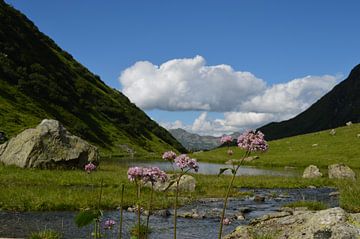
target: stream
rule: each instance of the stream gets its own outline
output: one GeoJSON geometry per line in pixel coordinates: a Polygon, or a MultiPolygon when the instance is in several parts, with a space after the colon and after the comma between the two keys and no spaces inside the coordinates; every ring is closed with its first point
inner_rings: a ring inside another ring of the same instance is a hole
{"type": "MultiPolygon", "coordinates": [[[[234,219],[230,225],[224,226],[224,231],[223,235],[227,234],[234,230],[239,224],[247,224],[250,220],[277,210],[285,204],[296,201],[303,200],[320,201],[325,203],[332,207],[338,206],[338,198],[328,194],[337,190],[333,188],[307,188],[305,189],[241,189],[241,191],[246,191],[251,193],[251,195],[243,198],[231,198],[228,203],[227,214],[229,216],[236,214],[241,208],[245,208],[248,212],[244,214],[246,220],[238,220],[234,219]],[[254,195],[262,196],[266,200],[259,202],[254,201],[254,195]]],[[[0,211],[0,237],[18,237],[23,238],[27,236],[32,232],[47,229],[51,229],[63,233],[64,238],[90,238],[92,227],[77,228],[74,222],[75,212],[10,212],[0,211]]],[[[210,215],[209,212],[220,212],[223,202],[221,199],[203,199],[184,206],[179,209],[179,214],[195,211],[200,214],[204,213],[209,216],[202,219],[182,218],[178,218],[177,235],[177,239],[187,239],[191,238],[200,239],[206,238],[208,239],[217,238],[219,227],[219,217],[210,215]]],[[[152,215],[150,219],[150,225],[152,232],[149,239],[168,239],[173,237],[173,220],[172,216],[167,217],[152,215]]],[[[135,213],[124,211],[123,239],[130,238],[129,231],[136,219],[135,213]]],[[[110,218],[119,221],[119,211],[105,211],[103,220],[110,218]]],[[[114,228],[113,232],[108,232],[106,238],[117,238],[116,233],[118,229],[114,228]]]]}

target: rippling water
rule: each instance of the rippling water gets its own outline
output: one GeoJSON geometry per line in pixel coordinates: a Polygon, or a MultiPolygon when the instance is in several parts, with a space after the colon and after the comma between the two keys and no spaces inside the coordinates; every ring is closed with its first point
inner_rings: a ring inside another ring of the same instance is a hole
{"type": "MultiPolygon", "coordinates": [[[[246,224],[252,219],[268,213],[273,212],[286,203],[302,200],[313,200],[325,202],[331,207],[338,206],[338,201],[336,197],[329,197],[329,193],[335,190],[331,188],[318,188],[316,189],[241,189],[243,190],[250,191],[256,195],[261,195],[266,197],[264,202],[256,202],[250,197],[242,199],[230,199],[228,206],[227,213],[232,215],[241,207],[247,207],[251,209],[251,212],[245,214],[246,221],[234,221],[230,226],[224,226],[224,234],[229,233],[241,224],[246,224]]],[[[66,238],[90,238],[91,227],[81,228],[77,228],[74,223],[75,212],[25,212],[21,213],[11,212],[0,212],[0,237],[26,237],[31,232],[47,229],[53,229],[63,233],[66,238]]],[[[217,238],[219,218],[196,219],[178,218],[178,239],[200,238],[215,239],[217,238]]],[[[153,230],[149,239],[167,239],[172,238],[173,228],[173,220],[171,216],[167,218],[156,216],[152,216],[150,220],[150,225],[153,230]]],[[[216,208],[221,209],[223,201],[214,199],[195,202],[179,209],[179,213],[190,211],[195,209],[199,212],[216,208]]],[[[130,238],[129,234],[129,230],[135,221],[135,213],[124,212],[124,234],[123,238],[130,238]]],[[[118,221],[119,215],[119,211],[106,211],[103,218],[111,218],[118,221]]],[[[115,233],[111,234],[109,233],[107,238],[117,238],[115,233]]]]}

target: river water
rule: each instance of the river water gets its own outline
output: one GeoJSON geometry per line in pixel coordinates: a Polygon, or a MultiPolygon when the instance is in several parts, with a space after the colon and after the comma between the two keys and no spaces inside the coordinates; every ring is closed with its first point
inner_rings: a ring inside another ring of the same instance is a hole
{"type": "MultiPolygon", "coordinates": [[[[233,220],[231,224],[224,227],[224,235],[234,230],[238,225],[248,223],[250,220],[265,214],[276,211],[283,205],[287,203],[302,200],[310,200],[320,201],[326,203],[331,207],[338,206],[338,199],[335,197],[330,197],[329,193],[336,190],[332,188],[317,188],[315,189],[242,189],[242,191],[248,191],[253,195],[260,195],[265,197],[264,202],[255,202],[253,196],[242,198],[231,198],[228,204],[227,215],[234,215],[241,208],[246,207],[250,212],[244,214],[245,218],[243,221],[233,220]]],[[[74,223],[75,212],[0,212],[0,237],[18,237],[23,238],[29,235],[30,232],[47,229],[52,229],[63,233],[64,238],[90,238],[91,227],[87,227],[79,229],[74,223]]],[[[217,238],[219,223],[219,217],[209,217],[202,219],[178,218],[178,239],[208,239],[217,238]]],[[[172,216],[168,217],[157,216],[153,215],[150,219],[150,224],[152,231],[149,239],[170,239],[173,235],[173,221],[172,216]]],[[[205,199],[187,205],[179,209],[179,214],[195,210],[200,213],[207,211],[221,210],[223,204],[222,200],[216,199],[205,199]]],[[[130,212],[124,212],[124,230],[123,238],[130,238],[129,230],[135,221],[135,214],[130,212]]],[[[104,211],[104,220],[109,218],[119,221],[119,211],[104,211]]],[[[109,231],[106,238],[117,238],[116,232],[117,228],[111,233],[109,231]]]]}
{"type": "MultiPolygon", "coordinates": [[[[241,166],[238,171],[236,175],[250,175],[255,176],[259,175],[280,176],[298,176],[300,173],[295,170],[290,170],[271,168],[273,169],[265,169],[248,166],[241,166]]],[[[214,175],[218,175],[220,168],[231,167],[231,165],[213,163],[199,162],[199,169],[198,174],[214,175]]],[[[123,161],[122,163],[130,166],[134,166],[149,167],[154,166],[158,167],[162,170],[167,171],[172,171],[173,169],[172,165],[168,162],[148,162],[134,161],[136,162],[130,161],[123,161]]],[[[224,173],[230,175],[231,173],[229,170],[224,173]]]]}

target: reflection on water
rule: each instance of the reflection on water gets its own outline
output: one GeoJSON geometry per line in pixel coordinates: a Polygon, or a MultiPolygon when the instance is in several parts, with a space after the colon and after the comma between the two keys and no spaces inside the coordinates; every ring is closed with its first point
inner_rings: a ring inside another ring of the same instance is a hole
{"type": "MultiPolygon", "coordinates": [[[[274,169],[263,169],[254,167],[246,166],[241,166],[238,171],[237,175],[244,175],[255,176],[259,175],[278,176],[297,176],[300,174],[294,170],[274,169]]],[[[201,174],[214,175],[218,175],[220,168],[231,167],[230,165],[220,164],[213,163],[199,162],[199,172],[197,172],[201,174]]],[[[137,162],[131,161],[121,161],[121,162],[130,166],[140,166],[145,167],[156,166],[163,170],[168,171],[173,171],[172,165],[168,162],[156,162],[158,161],[153,162],[135,161],[137,162]]],[[[231,171],[226,171],[225,174],[231,174],[231,171]]]]}

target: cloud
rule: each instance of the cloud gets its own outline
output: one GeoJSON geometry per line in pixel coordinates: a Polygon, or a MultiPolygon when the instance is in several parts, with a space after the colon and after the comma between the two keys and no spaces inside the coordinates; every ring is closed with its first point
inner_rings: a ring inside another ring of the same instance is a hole
{"type": "Polygon", "coordinates": [[[193,58],[181,59],[176,59],[168,61],[159,66],[154,65],[147,61],[140,61],[123,71],[119,79],[123,87],[123,93],[142,109],[158,109],[174,111],[179,110],[200,110],[224,112],[233,110],[241,103],[251,98],[256,96],[265,90],[266,83],[249,72],[234,71],[229,65],[206,66],[204,57],[197,56],[193,58]]]}
{"type": "Polygon", "coordinates": [[[284,83],[270,85],[250,72],[234,70],[231,66],[225,64],[212,66],[207,66],[204,58],[199,55],[193,58],[174,59],[157,66],[147,61],[140,61],[123,71],[119,79],[125,95],[129,97],[131,101],[144,110],[157,109],[171,111],[183,111],[192,110],[205,111],[196,118],[192,125],[185,125],[180,121],[160,123],[167,128],[183,128],[194,133],[218,135],[261,126],[269,122],[285,120],[295,116],[306,109],[323,95],[333,88],[342,76],[325,75],[321,76],[307,76],[290,80],[284,83]],[[224,116],[220,119],[209,119],[207,112],[222,112],[224,116]]]}

